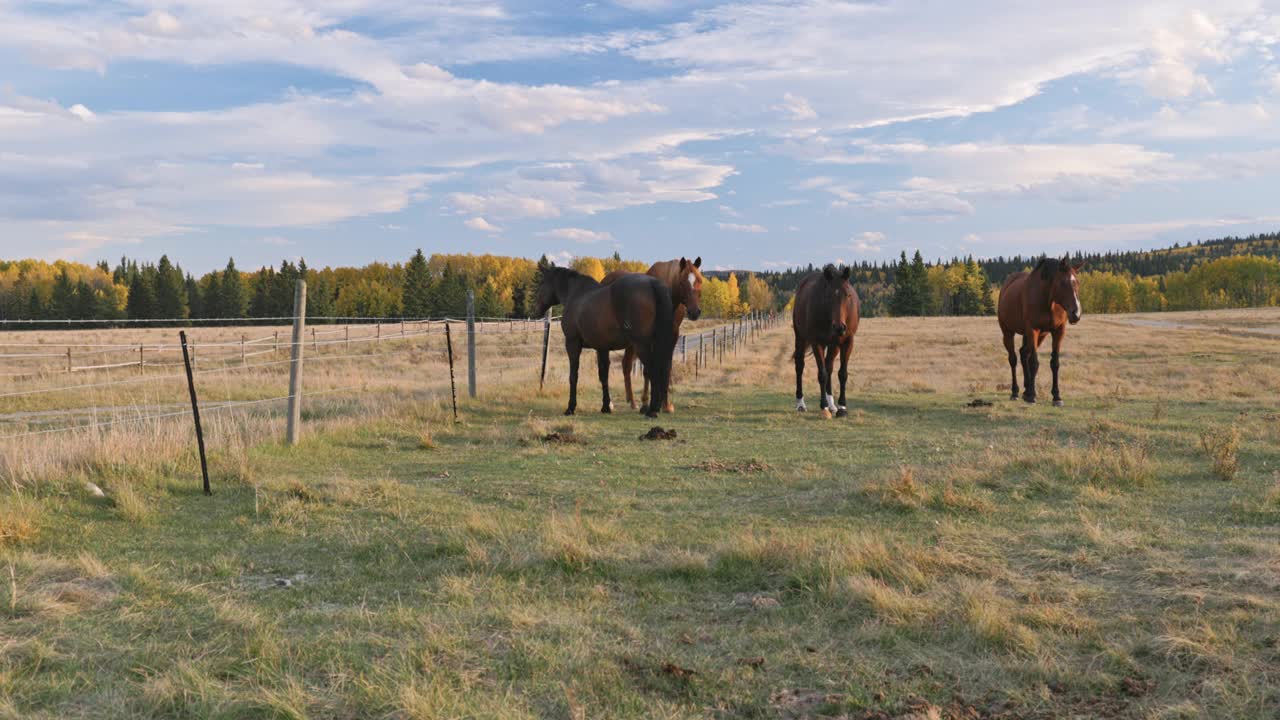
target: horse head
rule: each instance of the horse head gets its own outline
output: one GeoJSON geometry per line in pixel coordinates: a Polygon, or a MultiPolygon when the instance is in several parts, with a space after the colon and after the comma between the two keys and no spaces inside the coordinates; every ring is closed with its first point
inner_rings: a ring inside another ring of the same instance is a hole
{"type": "Polygon", "coordinates": [[[1066,255],[1059,260],[1045,260],[1040,263],[1040,280],[1047,285],[1050,301],[1066,311],[1069,323],[1074,324],[1078,323],[1082,316],[1082,306],[1079,299],[1079,285],[1078,272],[1083,266],[1083,260],[1073,265],[1066,255]]]}
{"type": "Polygon", "coordinates": [[[851,299],[850,287],[848,283],[851,273],[850,268],[846,266],[839,270],[832,264],[827,264],[823,270],[824,285],[822,289],[822,297],[830,312],[830,329],[833,337],[842,337],[847,329],[846,320],[846,307],[851,299]]]}
{"type": "Polygon", "coordinates": [[[553,262],[548,261],[544,258],[539,261],[537,268],[538,283],[535,298],[535,317],[544,317],[550,308],[561,303],[553,276],[561,269],[556,267],[553,262]]]}
{"type": "Polygon", "coordinates": [[[676,282],[673,286],[673,300],[678,304],[684,304],[686,311],[686,316],[691,320],[697,320],[701,314],[700,304],[703,276],[700,271],[701,258],[700,256],[691,262],[682,256],[679,261],[679,270],[676,282]]]}

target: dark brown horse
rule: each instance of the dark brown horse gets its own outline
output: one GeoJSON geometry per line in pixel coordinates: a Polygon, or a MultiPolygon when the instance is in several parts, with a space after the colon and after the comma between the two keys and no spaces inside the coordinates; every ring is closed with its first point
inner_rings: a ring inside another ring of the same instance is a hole
{"type": "Polygon", "coordinates": [[[1079,282],[1077,273],[1084,263],[1071,264],[1065,255],[1061,260],[1043,258],[1031,272],[1014,273],[1006,279],[999,296],[998,319],[1008,357],[1012,379],[1011,399],[1018,399],[1017,368],[1020,356],[1026,389],[1021,397],[1028,403],[1036,403],[1036,378],[1039,365],[1037,349],[1047,335],[1053,337],[1051,359],[1053,405],[1061,407],[1063,403],[1059,390],[1060,351],[1067,324],[1076,324],[1083,314],[1078,294],[1079,282]],[[1019,354],[1014,352],[1014,334],[1024,336],[1019,354]]]}
{"type": "MultiPolygon", "coordinates": [[[[674,326],[675,342],[679,341],[681,324],[685,317],[696,321],[700,315],[700,300],[703,277],[700,271],[701,256],[691,262],[683,257],[673,260],[654,263],[648,270],[646,274],[659,280],[671,290],[674,306],[674,326]]],[[[624,352],[623,363],[624,382],[627,401],[633,409],[637,407],[632,388],[631,375],[637,353],[629,348],[624,352]]],[[[623,270],[616,270],[604,276],[602,283],[606,285],[629,273],[623,270]]],[[[642,401],[648,403],[650,384],[646,373],[643,386],[642,401]]],[[[670,388],[667,387],[667,399],[663,409],[667,414],[675,411],[670,398],[670,388]]]]}
{"type": "Polygon", "coordinates": [[[585,275],[547,263],[539,263],[540,280],[536,295],[537,315],[544,315],[550,307],[561,303],[564,307],[561,323],[570,365],[570,396],[566,415],[575,414],[577,403],[577,389],[580,354],[585,347],[597,350],[599,377],[603,392],[602,412],[609,413],[612,407],[608,385],[609,350],[634,349],[644,364],[645,376],[654,386],[653,403],[643,410],[648,417],[656,417],[666,398],[674,348],[672,299],[670,291],[657,279],[641,274],[630,274],[606,286],[585,275]]]}
{"type": "Polygon", "coordinates": [[[802,279],[796,291],[793,312],[793,326],[795,337],[796,398],[798,411],[803,412],[807,410],[803,396],[802,384],[805,352],[811,348],[818,368],[821,408],[827,418],[832,411],[839,417],[847,416],[846,389],[848,373],[848,363],[859,321],[860,302],[857,293],[849,283],[850,270],[847,266],[840,272],[832,265],[827,265],[822,272],[813,273],[802,279]],[[836,350],[839,350],[841,363],[839,372],[840,390],[838,404],[832,396],[832,376],[836,350]]]}

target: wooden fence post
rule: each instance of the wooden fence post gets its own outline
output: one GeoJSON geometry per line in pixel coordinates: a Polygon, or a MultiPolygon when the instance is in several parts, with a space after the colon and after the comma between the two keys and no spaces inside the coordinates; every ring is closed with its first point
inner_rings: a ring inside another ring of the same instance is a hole
{"type": "Polygon", "coordinates": [[[140,374],[144,374],[145,372],[144,345],[140,344],[138,349],[139,353],[139,362],[140,374]]]}
{"type": "Polygon", "coordinates": [[[197,395],[194,381],[191,358],[188,351],[188,344],[185,330],[181,330],[180,335],[184,363],[188,384],[201,467],[204,495],[211,495],[211,491],[205,447],[199,411],[197,395]]]}
{"type": "Polygon", "coordinates": [[[67,372],[72,374],[73,370],[72,350],[69,346],[66,353],[67,357],[67,372]]]}
{"type": "Polygon", "coordinates": [[[467,314],[468,360],[468,388],[469,396],[474,399],[477,395],[476,376],[476,349],[475,298],[473,290],[468,289],[466,310],[467,314]]]}
{"type": "Polygon", "coordinates": [[[289,395],[288,399],[287,444],[292,446],[299,442],[301,425],[302,378],[305,336],[306,280],[299,279],[296,283],[294,305],[294,321],[292,335],[292,359],[290,370],[289,395]]]}

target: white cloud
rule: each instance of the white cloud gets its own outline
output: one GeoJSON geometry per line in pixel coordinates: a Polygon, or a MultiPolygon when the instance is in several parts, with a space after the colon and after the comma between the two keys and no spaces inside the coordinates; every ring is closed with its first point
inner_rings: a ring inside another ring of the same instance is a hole
{"type": "Polygon", "coordinates": [[[727,231],[758,234],[768,232],[767,228],[757,224],[743,224],[718,222],[717,225],[719,229],[727,231]]]}
{"type": "Polygon", "coordinates": [[[730,206],[724,204],[717,206],[720,212],[727,217],[736,218],[740,218],[742,214],[730,206]]]}
{"type": "Polygon", "coordinates": [[[261,243],[268,245],[282,247],[295,245],[296,241],[280,236],[266,236],[261,239],[261,243]]]}
{"type": "Polygon", "coordinates": [[[792,120],[800,121],[815,120],[818,116],[807,99],[790,93],[785,93],[782,102],[774,107],[792,120]]]}
{"type": "Polygon", "coordinates": [[[1156,29],[1153,35],[1150,52],[1153,57],[1150,64],[1137,73],[1149,93],[1158,98],[1182,98],[1195,94],[1212,94],[1213,88],[1208,79],[1197,71],[1199,63],[1207,61],[1218,62],[1226,61],[1227,51],[1224,45],[1231,35],[1200,10],[1190,10],[1178,21],[1156,29]]]}
{"type": "Polygon", "coordinates": [[[482,217],[473,217],[464,222],[465,226],[473,230],[490,233],[494,233],[501,232],[502,228],[492,224],[482,217]]]}
{"type": "Polygon", "coordinates": [[[586,244],[612,240],[613,236],[608,232],[572,227],[558,228],[538,233],[539,236],[554,238],[586,244]]]}
{"type": "Polygon", "coordinates": [[[883,248],[883,244],[886,239],[886,235],[882,232],[876,231],[865,231],[856,235],[852,239],[852,249],[862,252],[880,252],[883,248]]]}

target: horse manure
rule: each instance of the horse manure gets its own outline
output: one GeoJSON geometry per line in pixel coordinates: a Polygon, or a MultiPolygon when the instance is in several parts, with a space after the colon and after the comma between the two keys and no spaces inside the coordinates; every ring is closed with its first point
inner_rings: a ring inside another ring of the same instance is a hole
{"type": "Polygon", "coordinates": [[[976,398],[967,403],[966,407],[972,408],[991,407],[994,405],[991,402],[980,398],[976,398]]]}
{"type": "Polygon", "coordinates": [[[740,658],[737,660],[738,664],[754,668],[763,666],[765,663],[765,658],[761,656],[754,657],[740,658]]]}
{"type": "Polygon", "coordinates": [[[707,460],[693,465],[691,469],[712,473],[731,473],[744,474],[769,471],[770,466],[762,461],[752,459],[747,461],[737,462],[714,460],[707,460]]]}
{"type": "Polygon", "coordinates": [[[659,426],[654,426],[646,433],[638,438],[641,440],[674,440],[678,437],[675,429],[665,430],[659,426]]]}
{"type": "Polygon", "coordinates": [[[556,431],[543,436],[542,440],[544,443],[567,444],[580,444],[583,442],[580,437],[570,432],[560,432],[556,431]]]}

